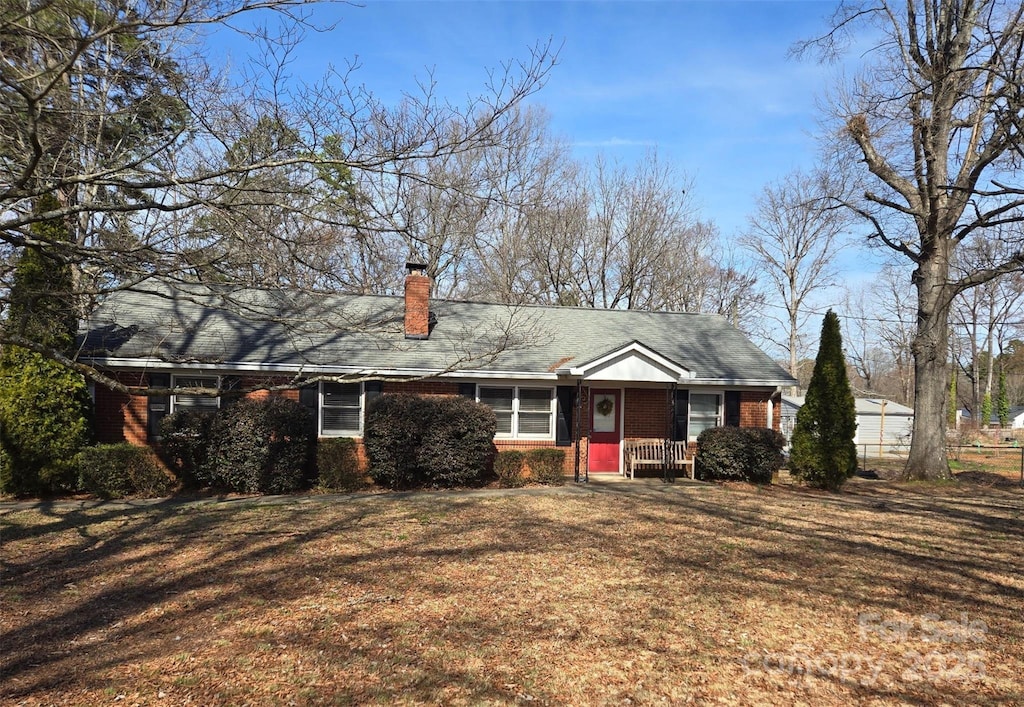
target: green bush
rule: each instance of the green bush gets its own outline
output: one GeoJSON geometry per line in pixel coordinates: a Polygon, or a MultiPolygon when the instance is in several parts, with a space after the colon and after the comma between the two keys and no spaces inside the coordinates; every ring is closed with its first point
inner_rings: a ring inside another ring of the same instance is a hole
{"type": "Polygon", "coordinates": [[[317,442],[316,462],[318,485],[325,490],[338,491],[356,491],[367,487],[366,476],[358,459],[356,441],[350,438],[324,438],[317,442]]]}
{"type": "Polygon", "coordinates": [[[303,487],[314,444],[308,413],[298,402],[276,396],[260,399],[244,399],[217,412],[213,419],[210,430],[211,441],[207,461],[216,486],[244,493],[291,493],[303,487]]]}
{"type": "Polygon", "coordinates": [[[161,438],[159,451],[164,462],[186,488],[194,489],[213,485],[213,476],[208,460],[208,454],[211,441],[211,427],[214,417],[213,412],[186,408],[178,410],[162,419],[159,426],[161,438]]]}
{"type": "Polygon", "coordinates": [[[75,458],[78,471],[80,488],[103,499],[123,498],[129,496],[157,497],[166,495],[174,488],[174,480],[161,468],[151,449],[125,443],[100,445],[83,449],[75,458]]]}
{"type": "Polygon", "coordinates": [[[496,429],[496,419],[489,407],[458,396],[426,397],[400,394],[380,396],[367,412],[364,442],[370,467],[369,472],[376,483],[392,488],[408,488],[420,486],[450,487],[478,483],[487,471],[493,456],[493,439],[496,429]]]}
{"type": "Polygon", "coordinates": [[[522,486],[527,482],[522,473],[526,456],[523,452],[516,450],[499,451],[494,460],[493,468],[501,487],[514,488],[522,486]]]}
{"type": "Polygon", "coordinates": [[[92,441],[91,403],[86,382],[82,376],[58,363],[29,350],[7,346],[0,357],[0,492],[33,495],[73,491],[77,484],[77,473],[74,456],[92,441]]]}
{"type": "Polygon", "coordinates": [[[527,455],[527,460],[531,473],[531,477],[535,482],[547,485],[563,485],[565,481],[564,465],[565,461],[565,453],[564,449],[546,448],[538,448],[530,451],[527,455]]]}
{"type": "Polygon", "coordinates": [[[698,450],[695,460],[695,474],[698,478],[708,480],[740,480],[755,483],[770,483],[773,475],[780,469],[784,461],[783,450],[785,439],[779,432],[765,428],[718,427],[705,430],[697,438],[698,450]]]}
{"type": "Polygon", "coordinates": [[[854,399],[847,375],[839,319],[830,309],[823,320],[819,349],[803,406],[798,410],[794,430],[791,438],[790,471],[793,476],[812,486],[833,490],[838,489],[857,469],[857,454],[854,440],[857,425],[854,399]]]}
{"type": "MultiPolygon", "coordinates": [[[[73,490],[78,482],[74,456],[92,441],[91,402],[86,381],[80,374],[30,349],[7,344],[0,348],[0,492],[20,494],[49,494],[73,490]]],[[[55,193],[43,193],[31,200],[33,212],[39,218],[29,227],[37,243],[51,244],[47,247],[15,247],[6,254],[3,330],[71,358],[76,354],[75,342],[78,320],[71,267],[62,259],[51,254],[64,253],[60,245],[75,242],[65,218],[42,218],[46,213],[59,210],[62,204],[55,193]]]]}

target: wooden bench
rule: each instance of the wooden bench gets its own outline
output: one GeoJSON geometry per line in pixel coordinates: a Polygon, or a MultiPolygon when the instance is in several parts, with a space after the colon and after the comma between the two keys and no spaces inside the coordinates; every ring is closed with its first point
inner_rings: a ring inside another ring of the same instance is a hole
{"type": "Polygon", "coordinates": [[[688,469],[689,478],[694,478],[694,458],[690,453],[686,441],[670,441],[658,438],[624,440],[624,468],[622,473],[625,474],[627,469],[631,479],[635,478],[635,471],[638,466],[656,466],[666,470],[673,469],[688,469]]]}

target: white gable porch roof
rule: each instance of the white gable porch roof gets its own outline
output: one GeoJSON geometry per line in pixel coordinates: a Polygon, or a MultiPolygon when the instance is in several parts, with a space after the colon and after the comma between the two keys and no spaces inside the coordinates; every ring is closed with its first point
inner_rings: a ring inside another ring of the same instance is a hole
{"type": "Polygon", "coordinates": [[[588,381],[640,382],[661,383],[676,383],[694,378],[691,371],[643,344],[635,341],[625,346],[607,353],[591,361],[578,366],[558,369],[557,373],[576,377],[588,381]]]}

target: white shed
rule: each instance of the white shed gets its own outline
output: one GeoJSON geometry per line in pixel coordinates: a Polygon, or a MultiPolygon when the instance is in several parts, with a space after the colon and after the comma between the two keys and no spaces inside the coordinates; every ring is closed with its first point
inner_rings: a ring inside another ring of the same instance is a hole
{"type": "MultiPolygon", "coordinates": [[[[867,445],[868,451],[879,450],[886,452],[904,450],[909,447],[913,424],[913,410],[901,404],[881,398],[855,398],[857,430],[854,442],[858,445],[867,445]]],[[[781,430],[788,440],[792,433],[797,411],[804,403],[804,396],[782,396],[781,419],[781,430]]]]}

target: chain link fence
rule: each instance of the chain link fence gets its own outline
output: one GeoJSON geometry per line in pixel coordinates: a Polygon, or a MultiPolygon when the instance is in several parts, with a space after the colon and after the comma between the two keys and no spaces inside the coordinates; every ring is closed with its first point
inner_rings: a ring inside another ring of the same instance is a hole
{"type": "MultiPolygon", "coordinates": [[[[1008,440],[1006,444],[951,444],[947,446],[947,454],[953,473],[973,480],[998,482],[1015,481],[1024,487],[1024,444],[1017,440],[1008,440]]],[[[862,444],[858,445],[861,469],[867,471],[879,471],[891,476],[901,471],[909,453],[909,442],[862,444]]]]}

